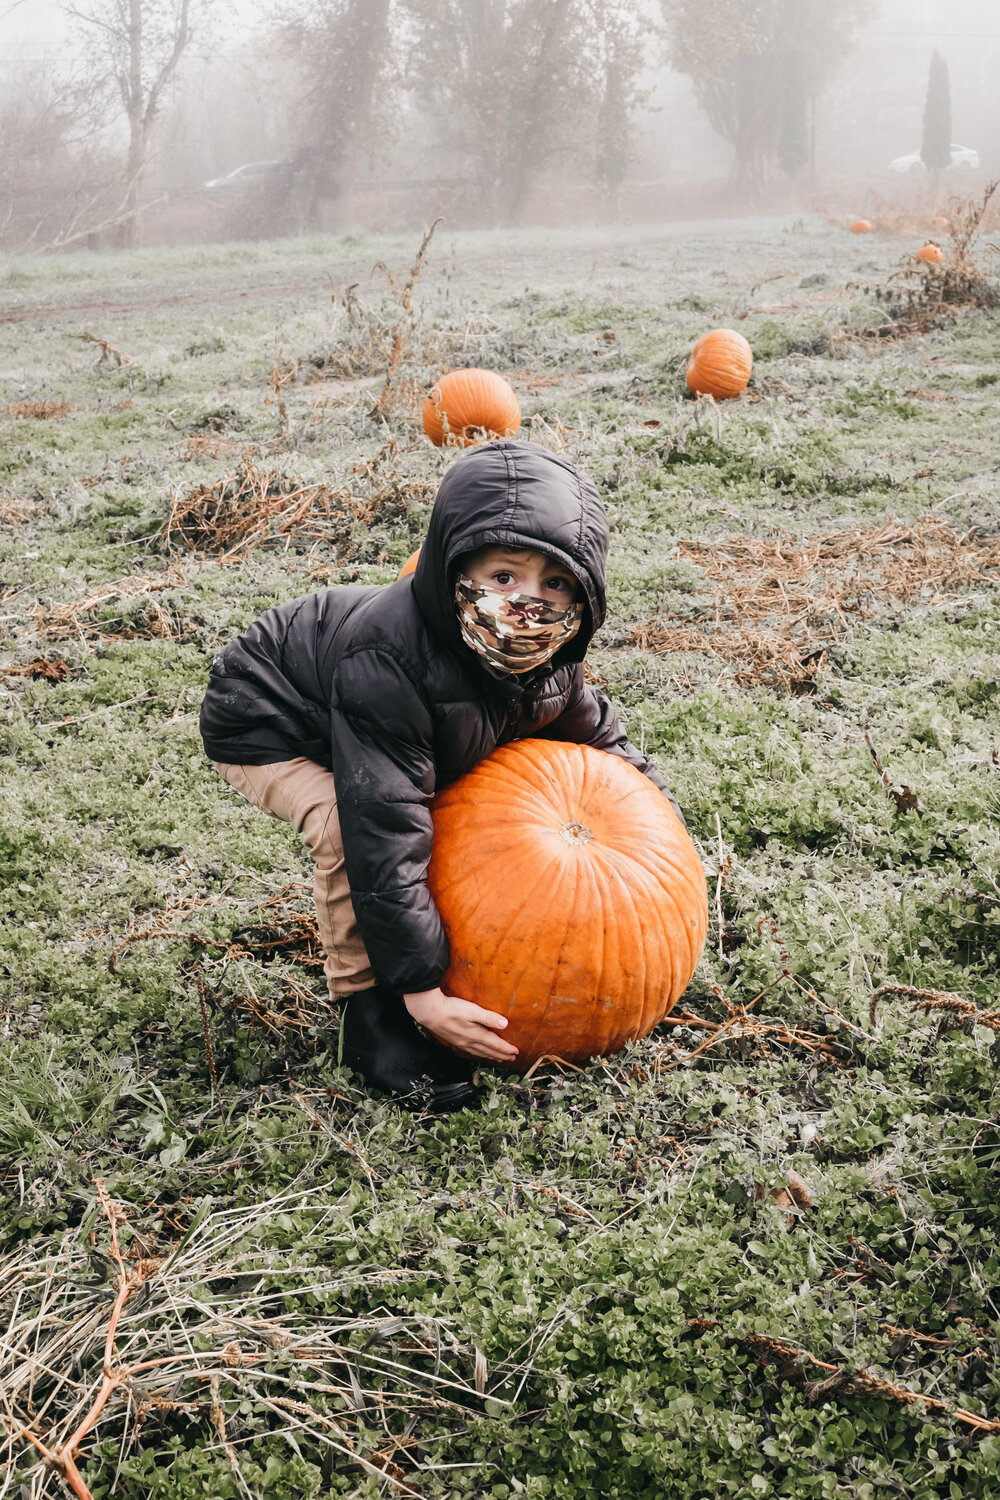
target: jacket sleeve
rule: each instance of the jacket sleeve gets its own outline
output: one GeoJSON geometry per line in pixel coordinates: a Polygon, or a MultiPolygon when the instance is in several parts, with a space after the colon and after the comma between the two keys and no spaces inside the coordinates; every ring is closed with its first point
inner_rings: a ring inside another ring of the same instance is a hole
{"type": "Polygon", "coordinates": [[[556,719],[537,732],[538,737],[585,744],[620,756],[646,775],[666,796],[686,827],[683,815],[674,797],[650,759],[631,744],[615,711],[605,694],[585,682],[582,665],[576,669],[573,685],[566,706],[556,719]]]}
{"type": "Polygon", "coordinates": [[[367,647],[338,661],[334,674],[331,716],[332,761],[345,861],[353,905],[366,950],[378,980],[396,994],[436,988],[450,960],[447,936],[425,880],[434,836],[430,809],[436,782],[430,710],[413,680],[392,653],[367,647]]]}

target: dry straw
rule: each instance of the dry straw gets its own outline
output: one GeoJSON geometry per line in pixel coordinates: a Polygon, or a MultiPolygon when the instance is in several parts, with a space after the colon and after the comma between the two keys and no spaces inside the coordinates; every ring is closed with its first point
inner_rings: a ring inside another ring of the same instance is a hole
{"type": "Polygon", "coordinates": [[[777,681],[792,691],[811,691],[817,669],[827,666],[828,647],[849,637],[852,620],[873,618],[879,610],[919,601],[933,607],[969,584],[994,583],[1000,563],[1000,540],[971,530],[960,534],[938,516],[928,515],[910,524],[893,519],[874,527],[819,534],[807,539],[784,534],[764,539],[737,535],[714,540],[680,539],[676,554],[695,565],[715,586],[710,596],[714,618],[702,626],[674,626],[660,616],[635,627],[631,639],[636,646],[655,653],[702,652],[736,664],[735,681],[744,686],[777,681]]]}
{"type": "Polygon", "coordinates": [[[74,599],[61,604],[33,606],[30,612],[38,635],[52,641],[121,638],[153,638],[176,639],[181,632],[180,620],[175,612],[163,608],[152,595],[183,588],[187,582],[185,573],[177,566],[162,572],[136,575],[100,584],[74,599]],[[114,621],[95,618],[113,604],[129,605],[140,599],[148,600],[146,623],[115,631],[111,627],[114,621]]]}
{"type": "Polygon", "coordinates": [[[70,404],[66,402],[36,401],[24,401],[7,405],[0,409],[0,417],[42,420],[58,420],[64,418],[70,411],[70,404]]]}
{"type": "Polygon", "coordinates": [[[312,1192],[289,1193],[249,1207],[211,1212],[203,1199],[178,1244],[157,1254],[138,1235],[122,1245],[128,1214],[97,1180],[96,1199],[108,1249],[91,1248],[80,1237],[41,1259],[34,1247],[23,1246],[0,1262],[0,1307],[6,1321],[0,1341],[0,1417],[6,1436],[8,1481],[16,1477],[35,1500],[66,1493],[92,1500],[80,1465],[84,1441],[114,1437],[123,1455],[139,1441],[151,1420],[202,1422],[213,1431],[240,1481],[239,1446],[253,1431],[287,1437],[292,1449],[302,1437],[366,1474],[392,1479],[398,1495],[418,1495],[419,1474],[433,1467],[421,1459],[421,1425],[464,1427],[486,1398],[507,1406],[497,1387],[513,1372],[498,1367],[489,1383],[485,1363],[467,1336],[443,1318],[395,1316],[377,1306],[361,1317],[317,1310],[358,1293],[374,1297],[410,1273],[358,1263],[335,1271],[310,1259],[307,1235],[299,1252],[268,1248],[275,1223],[299,1212],[317,1219],[337,1211],[312,1192]],[[24,1462],[31,1447],[38,1463],[24,1462]]]}

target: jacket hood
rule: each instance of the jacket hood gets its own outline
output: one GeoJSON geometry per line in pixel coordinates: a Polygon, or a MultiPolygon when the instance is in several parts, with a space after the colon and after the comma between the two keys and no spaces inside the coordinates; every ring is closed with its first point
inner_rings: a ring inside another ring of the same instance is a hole
{"type": "Polygon", "coordinates": [[[415,602],[434,633],[451,647],[468,652],[460,634],[454,597],[455,563],[460,556],[487,545],[502,545],[545,552],[568,568],[579,583],[585,608],[580,630],[547,664],[546,670],[583,659],[591,639],[606,617],[605,572],[609,535],[606,511],[594,483],[571,463],[535,445],[501,439],[476,447],[455,461],[440,484],[412,582],[415,602]]]}

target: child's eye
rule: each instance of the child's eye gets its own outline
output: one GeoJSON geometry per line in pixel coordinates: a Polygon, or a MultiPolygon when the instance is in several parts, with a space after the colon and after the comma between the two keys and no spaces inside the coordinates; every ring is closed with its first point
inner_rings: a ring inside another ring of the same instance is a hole
{"type": "Polygon", "coordinates": [[[498,570],[493,576],[496,582],[504,586],[515,582],[514,574],[506,570],[498,570]]]}
{"type": "Polygon", "coordinates": [[[556,576],[547,580],[545,586],[550,589],[567,591],[571,586],[569,580],[560,576],[556,576]]]}

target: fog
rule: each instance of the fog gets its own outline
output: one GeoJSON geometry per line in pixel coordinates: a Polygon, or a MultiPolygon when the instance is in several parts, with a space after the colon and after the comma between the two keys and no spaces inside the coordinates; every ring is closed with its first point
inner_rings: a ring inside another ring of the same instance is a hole
{"type": "Polygon", "coordinates": [[[837,216],[887,201],[905,206],[977,191],[1000,170],[1000,7],[992,0],[768,0],[752,11],[733,0],[421,0],[140,0],[141,27],[129,35],[120,0],[77,0],[75,20],[62,0],[0,2],[0,248],[10,252],[212,241],[308,232],[416,228],[442,213],[453,228],[516,224],[589,224],[818,211],[837,216]],[[922,160],[930,62],[937,52],[946,66],[951,111],[937,122],[965,152],[931,169],[922,160]]]}

